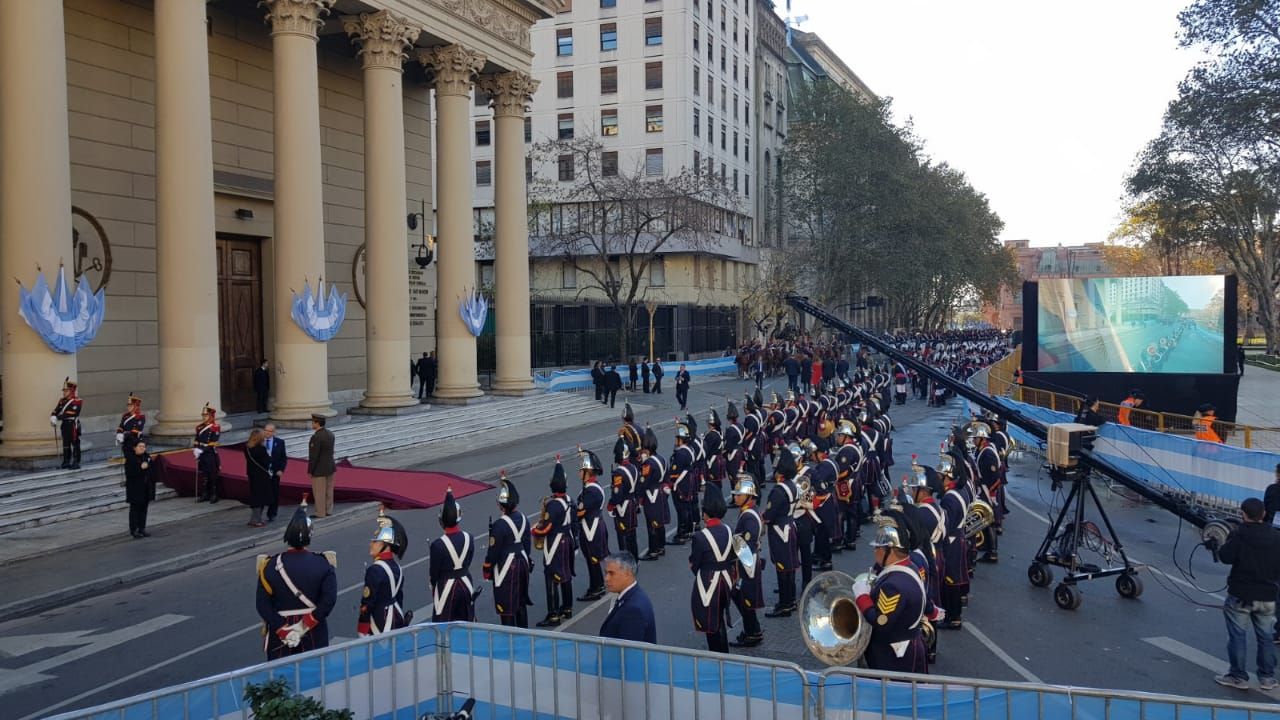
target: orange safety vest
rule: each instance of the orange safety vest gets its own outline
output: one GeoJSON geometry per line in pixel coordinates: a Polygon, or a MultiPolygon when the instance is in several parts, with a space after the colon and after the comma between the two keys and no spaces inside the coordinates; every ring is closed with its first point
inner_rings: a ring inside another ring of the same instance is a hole
{"type": "Polygon", "coordinates": [[[1213,424],[1216,419],[1214,415],[1207,415],[1196,419],[1197,429],[1194,437],[1198,440],[1221,443],[1222,441],[1214,429],[1213,424]]]}
{"type": "Polygon", "coordinates": [[[1118,424],[1129,426],[1131,425],[1130,416],[1134,401],[1132,397],[1127,397],[1122,402],[1117,412],[1117,420],[1118,424]]]}

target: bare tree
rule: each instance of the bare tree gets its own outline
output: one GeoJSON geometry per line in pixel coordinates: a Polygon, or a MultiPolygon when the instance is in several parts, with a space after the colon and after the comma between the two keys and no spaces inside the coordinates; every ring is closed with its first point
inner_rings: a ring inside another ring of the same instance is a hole
{"type": "Polygon", "coordinates": [[[619,322],[619,358],[627,358],[629,339],[636,325],[638,311],[650,294],[650,270],[656,258],[667,253],[701,253],[717,248],[722,235],[734,232],[732,206],[737,202],[720,177],[693,167],[667,172],[661,156],[647,156],[631,166],[621,164],[618,153],[608,152],[596,138],[545,141],[532,148],[534,163],[550,170],[550,176],[537,176],[530,186],[530,248],[536,256],[559,257],[574,268],[579,279],[577,295],[596,290],[613,307],[619,322]]]}
{"type": "Polygon", "coordinates": [[[786,300],[787,295],[798,291],[804,264],[791,251],[782,249],[770,249],[762,254],[757,277],[748,281],[742,301],[743,314],[759,338],[770,340],[782,329],[784,321],[792,312],[786,300]]]}

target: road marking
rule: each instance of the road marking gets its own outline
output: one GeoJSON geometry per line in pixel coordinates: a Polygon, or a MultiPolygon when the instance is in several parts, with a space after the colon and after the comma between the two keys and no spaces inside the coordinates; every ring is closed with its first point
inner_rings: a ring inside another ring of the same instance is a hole
{"type": "MultiPolygon", "coordinates": [[[[1148,571],[1154,574],[1158,574],[1171,581],[1196,592],[1204,594],[1221,602],[1225,602],[1225,596],[1219,593],[1206,591],[1179,577],[1172,575],[1153,565],[1144,562],[1126,550],[1126,554],[1134,564],[1141,565],[1148,571]]],[[[1007,501],[1019,507],[1026,513],[1046,525],[1051,525],[1050,521],[1039,512],[1034,510],[1023,503],[1010,494],[1006,493],[1007,501]]]]}
{"type": "Polygon", "coordinates": [[[82,636],[95,631],[89,629],[68,632],[13,636],[0,638],[0,656],[7,658],[19,657],[35,651],[51,647],[74,646],[87,644],[92,642],[91,638],[87,639],[82,636]]]}
{"type": "Polygon", "coordinates": [[[580,612],[576,613],[567,621],[562,622],[556,629],[556,631],[563,632],[576,623],[607,602],[612,602],[613,598],[612,593],[607,593],[606,596],[592,603],[580,612]]]}
{"type": "MultiPolygon", "coordinates": [[[[1226,673],[1229,669],[1229,663],[1184,643],[1168,637],[1143,637],[1142,641],[1207,670],[1217,675],[1226,673]]],[[[1280,699],[1280,689],[1269,691],[1265,691],[1254,685],[1252,690],[1273,699],[1280,699]]]]}
{"type": "Polygon", "coordinates": [[[1045,684],[1041,679],[1010,656],[984,633],[974,626],[971,621],[965,620],[962,627],[971,634],[998,658],[1026,681],[1039,684],[1045,684]]]}
{"type": "MultiPolygon", "coordinates": [[[[88,640],[83,646],[25,666],[16,670],[0,670],[0,696],[20,688],[52,678],[44,672],[66,664],[101,652],[144,635],[161,630],[190,619],[190,616],[167,614],[134,625],[99,635],[88,640]]],[[[86,634],[95,631],[89,630],[86,634]]]]}

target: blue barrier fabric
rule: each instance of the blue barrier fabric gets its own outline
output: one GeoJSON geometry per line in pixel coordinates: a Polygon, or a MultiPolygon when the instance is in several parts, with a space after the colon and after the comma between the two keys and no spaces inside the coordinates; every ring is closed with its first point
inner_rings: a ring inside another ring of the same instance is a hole
{"type": "MultiPolygon", "coordinates": [[[[551,391],[563,391],[576,390],[593,387],[589,368],[570,370],[554,371],[546,375],[535,375],[534,380],[536,388],[551,391]]],[[[685,362],[686,369],[693,377],[731,373],[736,371],[735,359],[730,357],[685,362]]],[[[674,362],[664,364],[665,372],[664,378],[668,378],[674,387],[674,376],[680,363],[674,362]]],[[[626,372],[624,367],[620,372],[626,372]]]]}

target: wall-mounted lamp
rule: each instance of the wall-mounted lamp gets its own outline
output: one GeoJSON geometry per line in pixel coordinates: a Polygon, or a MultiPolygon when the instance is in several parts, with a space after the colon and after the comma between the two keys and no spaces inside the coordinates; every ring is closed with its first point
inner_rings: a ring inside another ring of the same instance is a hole
{"type": "Polygon", "coordinates": [[[435,236],[427,234],[426,230],[425,201],[420,201],[423,212],[410,212],[406,219],[408,229],[412,231],[421,229],[421,242],[415,246],[415,253],[414,262],[422,269],[426,269],[434,259],[436,240],[435,236]]]}
{"type": "Polygon", "coordinates": [[[251,209],[243,208],[237,208],[234,213],[236,218],[242,220],[252,220],[254,217],[254,213],[251,209]]]}

